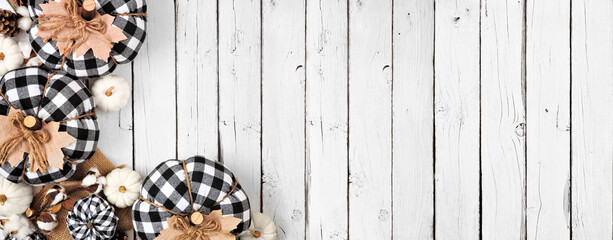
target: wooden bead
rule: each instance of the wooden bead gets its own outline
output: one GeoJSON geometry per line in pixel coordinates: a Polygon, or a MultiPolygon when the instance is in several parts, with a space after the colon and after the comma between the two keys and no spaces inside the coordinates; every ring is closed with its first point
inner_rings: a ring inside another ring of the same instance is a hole
{"type": "Polygon", "coordinates": [[[95,9],[96,5],[94,0],[84,0],[82,4],[82,9],[81,16],[86,20],[92,20],[95,16],[95,9]]]}
{"type": "Polygon", "coordinates": [[[200,212],[196,212],[192,214],[191,213],[190,219],[193,225],[198,225],[202,224],[204,220],[204,216],[200,212]]]}
{"type": "Polygon", "coordinates": [[[23,123],[26,128],[33,130],[38,130],[42,127],[42,123],[38,119],[33,116],[26,116],[24,119],[23,123]]]}

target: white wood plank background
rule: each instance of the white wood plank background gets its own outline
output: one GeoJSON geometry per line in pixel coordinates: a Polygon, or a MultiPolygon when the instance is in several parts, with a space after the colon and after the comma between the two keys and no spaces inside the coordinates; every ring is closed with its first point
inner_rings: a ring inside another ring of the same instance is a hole
{"type": "Polygon", "coordinates": [[[613,106],[613,2],[609,0],[422,0],[232,0],[160,0],[148,2],[148,38],[134,64],[120,66],[116,73],[132,81],[133,99],[120,113],[99,113],[102,131],[100,148],[115,164],[127,164],[145,175],[164,160],[200,155],[223,162],[234,171],[249,195],[253,209],[271,215],[278,224],[279,239],[613,239],[613,106]]]}

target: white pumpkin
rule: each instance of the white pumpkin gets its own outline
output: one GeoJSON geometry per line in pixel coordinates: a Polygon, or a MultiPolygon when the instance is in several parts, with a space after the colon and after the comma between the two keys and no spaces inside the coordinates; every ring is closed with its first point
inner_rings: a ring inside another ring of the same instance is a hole
{"type": "Polygon", "coordinates": [[[0,36],[0,75],[3,75],[8,72],[22,66],[24,59],[21,49],[18,45],[13,39],[2,36],[0,36]]]}
{"type": "Polygon", "coordinates": [[[7,216],[23,214],[27,210],[29,206],[32,201],[33,197],[32,187],[28,185],[24,184],[19,184],[11,182],[3,177],[0,177],[0,216],[7,216]]]}
{"type": "Polygon", "coordinates": [[[106,185],[104,188],[104,193],[110,203],[120,208],[125,208],[133,205],[135,201],[139,198],[141,183],[142,185],[142,179],[141,175],[137,172],[126,168],[117,168],[110,172],[106,177],[106,185]]]}
{"type": "Polygon", "coordinates": [[[122,77],[117,75],[107,75],[95,81],[91,89],[95,101],[96,107],[99,110],[107,112],[115,112],[121,110],[128,103],[131,91],[130,92],[130,87],[126,80],[122,77]]]}
{"type": "Polygon", "coordinates": [[[241,240],[276,240],[277,236],[276,230],[276,226],[274,222],[270,217],[265,214],[258,212],[251,212],[251,217],[252,223],[250,228],[248,232],[243,233],[240,237],[241,240]]]}

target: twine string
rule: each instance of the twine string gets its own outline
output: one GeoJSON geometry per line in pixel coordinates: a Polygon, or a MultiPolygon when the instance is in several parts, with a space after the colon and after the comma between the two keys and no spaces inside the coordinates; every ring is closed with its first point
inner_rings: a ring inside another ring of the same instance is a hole
{"type": "MultiPolygon", "coordinates": [[[[204,212],[205,210],[194,211],[194,202],[191,189],[191,183],[185,161],[183,159],[182,164],[186,179],[186,183],[190,197],[190,203],[191,213],[186,213],[176,212],[148,200],[142,196],[139,196],[140,200],[164,211],[171,213],[172,215],[179,216],[173,227],[186,233],[177,238],[177,240],[189,240],[193,239],[204,240],[210,240],[209,236],[222,233],[220,223],[214,220],[210,220],[205,223],[195,226],[191,224],[187,218],[192,214],[198,212],[204,212]]],[[[229,197],[236,189],[238,185],[238,180],[235,179],[232,189],[219,201],[212,205],[211,208],[218,205],[229,197]]]]}

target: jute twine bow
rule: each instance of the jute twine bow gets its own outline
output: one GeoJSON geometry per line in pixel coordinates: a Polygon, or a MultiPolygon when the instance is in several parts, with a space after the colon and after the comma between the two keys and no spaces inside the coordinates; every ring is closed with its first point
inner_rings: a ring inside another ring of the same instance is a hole
{"type": "MultiPolygon", "coordinates": [[[[19,110],[10,120],[12,125],[20,131],[4,142],[0,144],[0,166],[4,165],[12,152],[16,150],[20,143],[27,142],[29,149],[28,154],[30,161],[30,170],[34,169],[34,166],[40,166],[45,169],[49,166],[49,164],[45,148],[45,144],[50,141],[50,135],[45,129],[33,130],[27,128],[24,124],[25,115],[19,110]]],[[[60,123],[74,120],[90,116],[95,116],[97,112],[93,111],[93,112],[72,118],[60,121],[60,123]]],[[[48,78],[41,96],[41,101],[46,95],[48,85],[50,81],[55,74],[51,74],[48,78]]],[[[1,91],[0,92],[0,96],[9,106],[11,108],[15,109],[1,91]]],[[[39,106],[37,110],[36,117],[40,112],[41,106],[39,106]]],[[[76,164],[67,158],[63,159],[76,165],[76,164]]],[[[22,175],[26,172],[25,166],[22,175]]]]}
{"type": "MultiPolygon", "coordinates": [[[[42,39],[47,42],[51,39],[61,42],[67,42],[70,46],[67,47],[62,58],[61,66],[64,66],[66,58],[82,45],[88,41],[90,34],[100,35],[107,45],[112,45],[112,41],[105,36],[107,28],[106,24],[101,17],[94,17],[93,19],[89,20],[84,19],[81,14],[81,7],[77,0],[68,0],[64,2],[64,7],[68,14],[42,14],[38,17],[40,25],[39,26],[39,31],[51,31],[51,35],[42,39]],[[58,33],[68,27],[73,29],[66,37],[62,38],[57,37],[58,33]]],[[[109,14],[115,16],[137,16],[146,17],[146,13],[124,13],[120,14],[109,14]]],[[[113,61],[117,64],[116,60],[110,55],[113,61]]]]}
{"type": "Polygon", "coordinates": [[[64,65],[66,56],[71,54],[78,48],[88,40],[89,34],[94,34],[101,35],[107,40],[107,44],[111,44],[111,42],[103,36],[107,28],[106,25],[101,18],[97,17],[90,20],[85,20],[81,15],[81,7],[77,2],[77,0],[69,0],[64,2],[65,8],[69,15],[57,14],[41,14],[37,19],[41,19],[39,29],[41,31],[51,31],[50,37],[42,39],[46,41],[52,38],[56,38],[54,40],[62,42],[69,42],[73,44],[67,48],[62,59],[62,66],[64,65]],[[74,29],[64,38],[57,38],[59,32],[66,28],[66,27],[74,29]]]}
{"type": "MultiPolygon", "coordinates": [[[[191,224],[188,218],[191,214],[204,212],[206,210],[195,211],[194,206],[194,202],[191,189],[191,184],[185,161],[182,161],[182,164],[186,179],[186,183],[190,199],[191,213],[182,213],[173,211],[145,199],[141,194],[140,199],[145,202],[153,206],[168,212],[174,215],[178,216],[176,221],[173,226],[175,228],[186,233],[177,237],[176,240],[210,240],[210,236],[223,233],[221,224],[215,220],[210,220],[198,225],[191,224]]],[[[234,180],[234,184],[232,189],[219,201],[214,204],[211,208],[218,205],[229,197],[236,189],[238,185],[238,180],[234,180]]]]}
{"type": "Polygon", "coordinates": [[[35,165],[40,166],[48,166],[49,164],[46,157],[46,152],[44,146],[50,139],[50,135],[46,130],[42,129],[34,131],[31,130],[24,125],[25,116],[20,111],[10,119],[11,125],[19,130],[19,132],[15,134],[5,142],[0,145],[0,165],[4,165],[8,159],[9,155],[23,142],[27,143],[30,150],[29,152],[29,156],[32,163],[31,168],[33,169],[35,165]]]}

